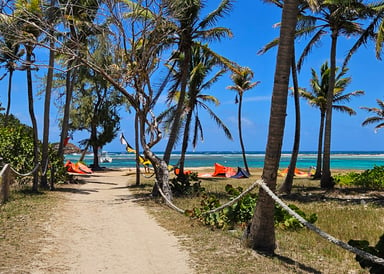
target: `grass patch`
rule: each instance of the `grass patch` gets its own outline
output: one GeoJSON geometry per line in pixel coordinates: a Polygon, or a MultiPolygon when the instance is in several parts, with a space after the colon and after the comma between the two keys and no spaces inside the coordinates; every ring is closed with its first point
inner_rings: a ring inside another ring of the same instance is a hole
{"type": "MultiPolygon", "coordinates": [[[[368,271],[361,269],[353,254],[340,248],[322,238],[313,232],[306,229],[291,231],[276,229],[276,238],[277,248],[275,257],[265,257],[241,246],[240,241],[243,232],[239,227],[235,230],[215,230],[170,209],[162,203],[158,203],[153,200],[141,200],[141,202],[163,227],[171,231],[180,238],[183,246],[190,252],[193,262],[193,266],[197,273],[339,273],[368,273],[368,271]]],[[[283,196],[282,199],[287,203],[294,204],[306,213],[315,213],[319,216],[315,225],[324,231],[341,240],[347,242],[351,239],[365,239],[374,244],[384,232],[384,220],[383,197],[380,193],[345,187],[328,192],[319,188],[320,182],[315,180],[296,178],[292,194],[283,196]]],[[[231,184],[235,187],[240,186],[245,189],[260,177],[260,172],[252,171],[253,176],[248,179],[240,179],[214,178],[201,179],[201,185],[209,193],[215,194],[223,203],[227,201],[228,196],[225,190],[225,184],[231,184]]],[[[200,205],[201,197],[176,197],[173,202],[182,209],[191,209],[200,205]]],[[[153,184],[149,179],[144,188],[130,188],[132,192],[142,196],[151,192],[153,184]]],[[[282,178],[278,178],[278,184],[282,184],[282,178]]],[[[254,192],[258,192],[258,188],[254,192]]]]}
{"type": "Polygon", "coordinates": [[[32,193],[28,187],[11,192],[10,199],[7,203],[0,205],[0,248],[1,252],[0,269],[0,273],[10,273],[14,269],[22,269],[33,260],[33,255],[36,254],[41,246],[41,242],[44,236],[45,230],[44,224],[49,219],[58,200],[57,195],[53,192],[46,192],[32,193]]]}

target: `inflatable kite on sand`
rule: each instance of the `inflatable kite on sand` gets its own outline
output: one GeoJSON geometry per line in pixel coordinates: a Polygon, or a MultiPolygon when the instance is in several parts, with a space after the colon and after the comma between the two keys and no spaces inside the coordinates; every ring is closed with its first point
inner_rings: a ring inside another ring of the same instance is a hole
{"type": "Polygon", "coordinates": [[[249,178],[250,175],[249,174],[245,169],[238,167],[237,173],[234,168],[230,167],[226,167],[220,164],[216,163],[214,165],[215,171],[214,169],[214,173],[210,174],[200,174],[197,176],[202,177],[217,177],[236,178],[249,178]]]}
{"type": "MultiPolygon", "coordinates": [[[[307,172],[299,170],[300,169],[295,168],[294,173],[295,176],[300,177],[309,177],[313,174],[311,174],[311,170],[307,172]]],[[[288,172],[288,168],[283,169],[285,170],[279,171],[279,175],[282,176],[286,176],[288,172]]]]}
{"type": "Polygon", "coordinates": [[[69,172],[83,174],[91,174],[93,173],[92,170],[85,165],[80,162],[74,163],[68,160],[64,166],[65,166],[67,171],[69,172]]]}

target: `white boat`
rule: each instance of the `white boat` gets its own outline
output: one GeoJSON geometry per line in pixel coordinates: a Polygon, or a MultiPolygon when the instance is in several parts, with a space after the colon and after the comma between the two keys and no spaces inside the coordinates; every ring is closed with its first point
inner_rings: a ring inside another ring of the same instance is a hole
{"type": "Polygon", "coordinates": [[[112,161],[112,157],[109,156],[107,151],[102,151],[102,152],[99,158],[99,162],[104,163],[111,163],[112,161]]]}

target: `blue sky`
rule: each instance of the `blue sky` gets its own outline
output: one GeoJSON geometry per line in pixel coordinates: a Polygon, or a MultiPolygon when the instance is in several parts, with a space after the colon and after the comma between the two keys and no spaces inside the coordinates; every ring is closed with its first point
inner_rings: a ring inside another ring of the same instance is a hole
{"type": "MultiPolygon", "coordinates": [[[[276,50],[272,50],[264,55],[257,55],[257,51],[279,34],[279,29],[272,28],[274,24],[280,21],[281,11],[273,5],[263,3],[259,1],[236,1],[231,15],[220,21],[218,25],[230,28],[235,36],[231,39],[226,39],[212,46],[217,52],[243,66],[250,67],[254,73],[254,81],[262,82],[253,89],[245,93],[244,97],[242,118],[244,143],[247,151],[264,151],[267,139],[271,97],[272,91],[276,57],[276,50]]],[[[358,108],[362,106],[377,107],[376,98],[383,99],[384,81],[381,81],[383,63],[375,58],[373,43],[369,43],[367,47],[362,47],[353,57],[349,64],[349,71],[347,75],[352,77],[352,82],[346,91],[365,90],[365,96],[354,98],[348,105],[356,110],[357,115],[351,117],[345,114],[334,112],[332,132],[332,151],[346,150],[351,151],[384,151],[383,139],[384,129],[375,133],[372,126],[362,127],[361,124],[370,114],[358,108]]],[[[227,140],[223,134],[208,117],[202,116],[205,137],[203,142],[199,143],[195,151],[240,151],[237,128],[237,105],[234,104],[235,92],[225,88],[232,84],[228,73],[217,84],[212,87],[211,93],[219,99],[221,103],[218,107],[211,106],[231,130],[234,140],[227,140]]],[[[316,151],[319,125],[319,110],[309,106],[307,102],[301,99],[302,127],[300,151],[316,151]]],[[[11,112],[19,118],[24,123],[30,124],[28,109],[25,76],[25,72],[16,72],[13,90],[11,112]]],[[[329,57],[329,37],[325,36],[322,41],[321,45],[316,48],[307,59],[299,76],[299,83],[301,87],[309,88],[310,73],[311,67],[318,71],[320,67],[329,57]]],[[[290,95],[288,102],[287,116],[283,151],[291,151],[294,129],[294,112],[293,99],[290,95]]],[[[133,144],[133,129],[134,115],[122,112],[121,130],[129,142],[133,144]]],[[[342,62],[345,54],[353,43],[354,38],[340,37],[338,49],[338,66],[342,62]]],[[[58,115],[54,106],[51,112],[51,124],[50,141],[55,142],[59,141],[58,115]]],[[[39,137],[42,138],[43,110],[43,97],[35,95],[35,108],[39,129],[39,137]]],[[[7,77],[0,81],[0,100],[4,106],[6,102],[7,77]]],[[[117,137],[113,142],[104,147],[109,151],[124,151],[117,137]]],[[[87,136],[78,132],[71,141],[75,144],[87,136]]],[[[37,59],[44,63],[48,57],[42,52],[37,52],[37,59]]],[[[208,10],[212,10],[220,1],[209,0],[208,10]]],[[[164,150],[166,139],[153,149],[159,151],[164,150]]],[[[300,48],[307,43],[299,40],[297,55],[300,55],[300,48]]],[[[35,94],[38,90],[39,83],[35,82],[35,94]]],[[[43,73],[45,69],[41,69],[38,73],[43,73]]]]}

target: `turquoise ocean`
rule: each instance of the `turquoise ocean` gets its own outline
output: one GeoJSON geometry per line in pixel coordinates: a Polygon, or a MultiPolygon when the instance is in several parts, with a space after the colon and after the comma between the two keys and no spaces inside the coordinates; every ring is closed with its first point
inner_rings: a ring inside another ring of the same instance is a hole
{"type": "MultiPolygon", "coordinates": [[[[384,151],[366,151],[362,152],[358,151],[336,151],[331,154],[331,169],[356,169],[361,170],[370,169],[376,166],[384,165],[384,151]]],[[[240,152],[220,151],[210,151],[208,152],[191,152],[186,155],[186,162],[185,166],[189,168],[198,167],[213,167],[215,162],[226,166],[233,167],[243,166],[242,154],[240,152]]],[[[135,155],[124,152],[108,152],[108,156],[113,158],[111,163],[100,163],[101,166],[109,168],[130,168],[135,167],[135,155]]],[[[301,152],[298,157],[297,163],[297,167],[301,169],[306,169],[312,166],[316,166],[317,153],[313,152],[301,152]]],[[[264,163],[265,152],[247,152],[246,156],[249,168],[262,168],[264,163]]],[[[281,157],[280,168],[288,167],[291,154],[285,151],[281,157]]],[[[79,159],[80,155],[73,154],[66,155],[66,159],[75,162],[79,159]]],[[[171,159],[171,165],[177,164],[180,154],[178,153],[173,153],[171,159]]],[[[86,155],[84,162],[89,165],[93,163],[93,155],[86,155]]],[[[162,157],[162,153],[157,153],[158,157],[162,157]]]]}

